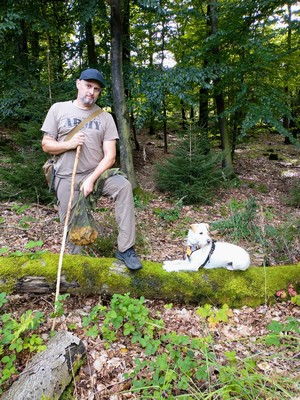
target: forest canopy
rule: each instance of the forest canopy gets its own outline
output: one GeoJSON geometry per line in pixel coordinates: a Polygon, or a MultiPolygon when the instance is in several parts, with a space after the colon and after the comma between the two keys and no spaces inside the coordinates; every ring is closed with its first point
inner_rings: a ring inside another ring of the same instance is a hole
{"type": "MultiPolygon", "coordinates": [[[[102,71],[108,84],[98,103],[114,113],[120,134],[121,162],[131,181],[135,179],[128,150],[122,153],[122,149],[132,142],[139,150],[139,133],[143,131],[150,135],[163,134],[164,153],[168,153],[168,132],[172,130],[182,135],[189,130],[200,132],[211,142],[217,143],[223,151],[222,168],[226,167],[229,174],[234,174],[232,161],[235,148],[249,136],[257,126],[263,125],[283,135],[286,142],[298,143],[300,94],[299,87],[299,46],[300,42],[299,5],[297,1],[219,0],[204,1],[124,0],[76,0],[72,1],[40,0],[22,1],[2,0],[0,7],[0,46],[1,50],[0,73],[0,130],[2,147],[8,145],[12,162],[28,176],[36,189],[41,186],[37,173],[46,157],[40,149],[41,132],[40,127],[50,105],[57,101],[68,100],[75,97],[75,82],[83,68],[92,67],[102,71]]],[[[15,176],[13,184],[26,196],[22,184],[24,178],[15,176]]],[[[3,195],[11,195],[8,186],[1,183],[3,195]]],[[[7,180],[5,172],[0,181],[7,180]]]]}

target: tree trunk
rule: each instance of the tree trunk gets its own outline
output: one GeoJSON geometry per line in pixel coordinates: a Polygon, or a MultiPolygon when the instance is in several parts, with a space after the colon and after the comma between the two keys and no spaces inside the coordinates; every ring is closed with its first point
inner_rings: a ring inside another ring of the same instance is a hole
{"type": "Polygon", "coordinates": [[[190,119],[192,122],[193,124],[195,121],[195,115],[194,108],[195,107],[191,106],[190,111],[190,119]]]}
{"type": "Polygon", "coordinates": [[[231,148],[230,137],[228,129],[226,117],[223,115],[225,111],[225,105],[223,93],[216,93],[215,97],[218,120],[219,129],[221,137],[221,144],[223,152],[223,159],[222,164],[223,168],[226,168],[230,176],[234,176],[234,171],[233,164],[231,148]]]}
{"type": "Polygon", "coordinates": [[[203,128],[205,131],[208,136],[208,115],[209,111],[208,104],[208,89],[204,88],[200,88],[199,99],[199,127],[203,128]]]}
{"type": "Polygon", "coordinates": [[[130,136],[130,128],[129,117],[127,111],[125,98],[123,74],[122,57],[122,16],[121,12],[122,8],[122,0],[111,0],[111,61],[111,65],[113,85],[113,102],[120,139],[120,156],[121,168],[126,174],[133,187],[134,188],[138,186],[134,170],[130,136]]]}
{"type": "Polygon", "coordinates": [[[90,19],[86,22],[85,27],[85,32],[87,48],[88,58],[89,67],[94,68],[98,68],[98,62],[95,47],[95,42],[94,37],[92,24],[92,20],[90,19]]]}
{"type": "Polygon", "coordinates": [[[31,34],[31,41],[30,39],[31,47],[31,62],[29,67],[33,74],[36,79],[40,80],[40,70],[39,66],[40,60],[39,61],[40,50],[39,37],[39,33],[35,31],[34,30],[31,34]]]}
{"type": "Polygon", "coordinates": [[[22,19],[20,22],[20,27],[21,35],[20,39],[18,43],[18,47],[20,59],[22,63],[22,66],[27,69],[28,67],[28,51],[27,34],[27,30],[25,21],[22,19]]]}
{"type": "Polygon", "coordinates": [[[164,153],[167,154],[168,152],[168,148],[167,131],[167,110],[166,105],[165,96],[164,96],[162,104],[163,110],[163,128],[164,146],[164,153]]]}
{"type": "Polygon", "coordinates": [[[186,128],[186,119],[187,121],[185,110],[184,103],[182,99],[180,100],[181,108],[182,124],[182,129],[185,130],[186,128]]]}
{"type": "MultiPolygon", "coordinates": [[[[223,167],[227,169],[229,176],[233,176],[234,172],[231,149],[230,138],[226,118],[224,114],[225,110],[225,106],[224,95],[222,91],[222,87],[220,78],[216,78],[214,81],[214,97],[215,97],[219,128],[221,139],[221,144],[223,152],[223,167]]],[[[211,26],[211,34],[214,35],[217,33],[217,4],[216,0],[213,0],[208,8],[208,13],[210,18],[211,26]]],[[[214,46],[213,51],[215,57],[216,63],[217,65],[219,61],[219,55],[220,49],[216,46],[214,46]]]]}
{"type": "Polygon", "coordinates": [[[72,379],[80,365],[80,361],[84,358],[86,351],[84,345],[80,339],[66,331],[60,331],[49,341],[46,350],[35,355],[27,365],[25,369],[20,375],[7,392],[2,396],[2,400],[34,400],[49,399],[54,400],[59,399],[66,387],[72,379]]]}
{"type": "MultiPolygon", "coordinates": [[[[130,79],[129,73],[130,67],[130,47],[131,49],[130,42],[130,0],[124,0],[123,21],[122,47],[122,58],[123,64],[125,68],[125,82],[130,79]]],[[[135,143],[135,150],[140,151],[140,146],[137,138],[137,134],[135,124],[135,119],[132,105],[131,104],[130,117],[130,125],[132,130],[134,143],[135,143]]],[[[124,88],[125,97],[132,100],[132,96],[131,92],[128,88],[124,88]]]]}
{"type": "Polygon", "coordinates": [[[135,145],[135,150],[139,151],[140,150],[140,146],[137,137],[136,127],[135,124],[135,120],[134,115],[132,110],[130,114],[131,128],[133,133],[133,137],[135,145]]]}
{"type": "MultiPolygon", "coordinates": [[[[288,11],[288,22],[287,43],[287,52],[291,54],[291,50],[292,44],[291,46],[292,38],[292,33],[291,28],[292,16],[291,5],[289,4],[287,5],[288,11]]],[[[287,130],[289,130],[290,126],[290,120],[287,115],[284,115],[283,120],[283,127],[287,130]]],[[[286,79],[287,84],[286,85],[284,89],[285,93],[286,93],[286,97],[290,103],[289,99],[290,97],[290,89],[288,83],[288,79],[286,79]]],[[[286,75],[289,76],[290,72],[290,63],[288,60],[285,67],[286,71],[286,75]]],[[[290,138],[289,137],[285,137],[284,143],[287,144],[291,144],[290,138]]],[[[289,108],[290,110],[291,108],[291,104],[288,104],[289,108]]]]}
{"type": "MultiPolygon", "coordinates": [[[[136,272],[130,271],[119,261],[113,259],[88,257],[76,255],[65,255],[63,261],[61,288],[61,292],[67,292],[88,295],[98,294],[109,299],[115,293],[123,294],[130,292],[132,296],[138,298],[142,296],[150,300],[163,300],[167,302],[186,304],[204,304],[208,302],[217,305],[227,304],[231,307],[241,307],[245,305],[253,307],[267,302],[271,303],[275,301],[275,294],[277,290],[287,288],[290,282],[295,282],[299,279],[300,265],[268,267],[251,267],[245,272],[220,269],[207,270],[200,268],[198,272],[168,272],[164,271],[161,264],[143,260],[143,269],[136,272]]],[[[0,257],[0,292],[10,292],[52,293],[55,289],[59,254],[42,254],[39,259],[32,259],[28,256],[18,257],[0,257]]]]}

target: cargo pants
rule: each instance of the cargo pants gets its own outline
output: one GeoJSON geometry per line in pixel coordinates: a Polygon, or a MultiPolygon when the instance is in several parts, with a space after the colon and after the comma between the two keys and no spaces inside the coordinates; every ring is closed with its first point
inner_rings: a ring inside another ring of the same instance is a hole
{"type": "MultiPolygon", "coordinates": [[[[118,228],[118,234],[117,243],[119,252],[123,252],[134,245],[135,241],[135,217],[134,204],[132,192],[132,187],[129,181],[122,175],[114,175],[105,180],[102,195],[112,198],[114,202],[115,212],[115,217],[118,228]]],[[[58,210],[61,223],[64,224],[65,219],[67,212],[70,197],[72,177],[61,178],[56,176],[54,185],[57,197],[58,210]]],[[[88,175],[77,174],[76,176],[74,192],[74,197],[72,205],[70,223],[72,219],[72,211],[73,211],[80,192],[80,184],[88,175]]]]}

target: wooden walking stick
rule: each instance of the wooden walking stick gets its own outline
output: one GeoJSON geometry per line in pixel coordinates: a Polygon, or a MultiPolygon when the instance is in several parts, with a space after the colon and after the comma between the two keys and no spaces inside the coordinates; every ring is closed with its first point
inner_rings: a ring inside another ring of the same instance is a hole
{"type": "MultiPolygon", "coordinates": [[[[62,265],[68,231],[68,227],[71,213],[72,204],[74,196],[74,191],[76,175],[77,168],[81,149],[81,145],[79,145],[76,150],[76,154],[73,168],[71,186],[70,197],[64,224],[63,238],[61,247],[59,260],[57,274],[56,290],[55,299],[55,303],[58,301],[60,290],[60,285],[62,265]]],[[[54,318],[51,330],[53,331],[56,323],[56,318],[54,318]]],[[[55,312],[57,307],[55,304],[55,312]]]]}

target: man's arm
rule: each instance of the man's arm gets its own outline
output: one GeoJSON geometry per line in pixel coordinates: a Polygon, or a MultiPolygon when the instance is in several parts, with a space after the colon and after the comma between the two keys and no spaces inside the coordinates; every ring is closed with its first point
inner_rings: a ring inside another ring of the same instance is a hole
{"type": "Polygon", "coordinates": [[[103,150],[104,156],[92,174],[88,176],[88,178],[84,180],[80,189],[84,194],[86,198],[93,190],[95,181],[97,180],[102,173],[113,166],[116,160],[116,140],[112,140],[108,141],[103,141],[103,150]]]}
{"type": "Polygon", "coordinates": [[[65,141],[59,142],[55,139],[52,137],[48,135],[44,135],[44,136],[42,140],[42,147],[43,151],[52,155],[58,155],[63,153],[69,150],[75,149],[80,145],[84,144],[85,137],[84,133],[80,132],[77,132],[69,141],[65,141]]]}

